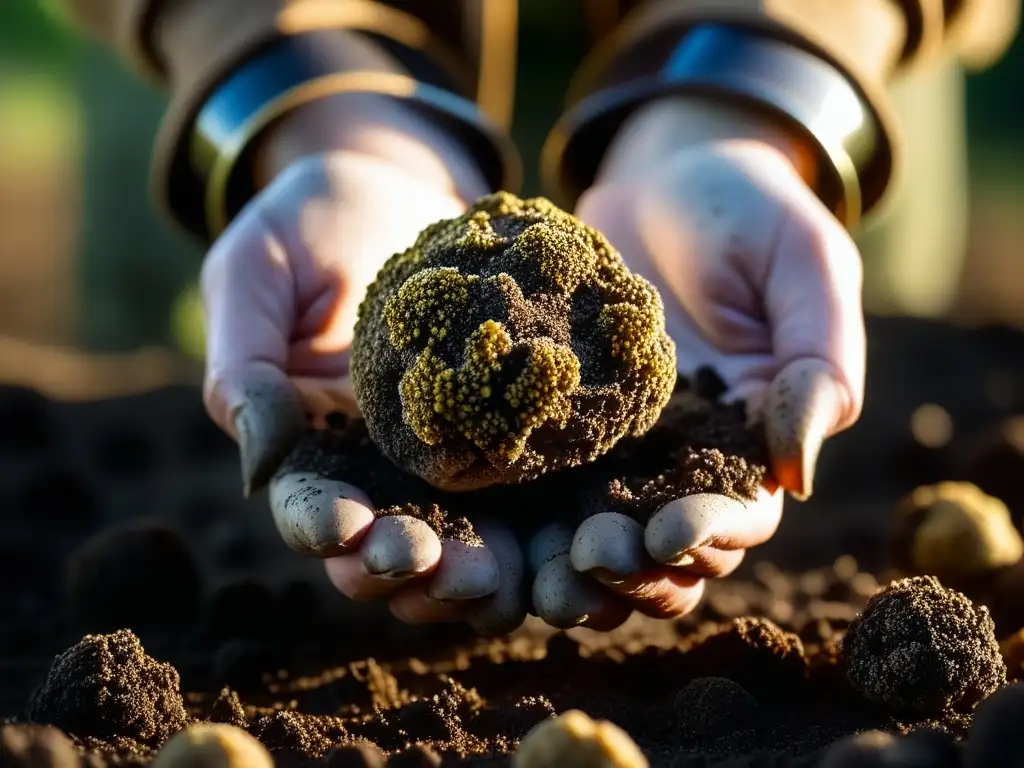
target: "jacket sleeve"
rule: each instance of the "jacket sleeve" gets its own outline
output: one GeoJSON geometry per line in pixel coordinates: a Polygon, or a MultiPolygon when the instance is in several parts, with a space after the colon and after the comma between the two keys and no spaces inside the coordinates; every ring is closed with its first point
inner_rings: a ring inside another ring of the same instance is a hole
{"type": "Polygon", "coordinates": [[[566,112],[548,139],[542,169],[548,188],[566,206],[592,182],[605,149],[628,116],[646,101],[661,95],[713,89],[717,97],[745,101],[811,133],[836,111],[835,95],[841,96],[847,112],[863,112],[862,131],[848,137],[850,146],[834,151],[839,138],[814,136],[835,180],[823,197],[853,196],[858,214],[850,216],[851,225],[877,205],[899,176],[900,156],[899,126],[889,112],[887,86],[895,77],[955,56],[972,68],[991,65],[1007,48],[1017,32],[1021,0],[620,0],[621,16],[613,30],[599,40],[578,71],[570,87],[566,112]],[[706,30],[713,28],[765,43],[720,45],[712,62],[694,41],[706,30]],[[690,71],[680,76],[680,61],[687,65],[704,55],[698,79],[690,71]],[[834,85],[816,95],[806,91],[815,80],[834,85]],[[708,86],[707,71],[718,68],[718,79],[708,86]],[[730,58],[743,45],[745,60],[730,58]]]}
{"type": "Polygon", "coordinates": [[[482,120],[500,132],[508,127],[514,83],[515,4],[502,0],[456,0],[444,3],[402,2],[367,0],[61,0],[75,25],[118,52],[135,70],[169,92],[170,104],[161,125],[152,157],[151,192],[167,214],[199,235],[196,211],[186,211],[190,194],[181,191],[183,174],[188,174],[188,146],[198,113],[217,87],[248,61],[285,38],[328,36],[344,49],[344,37],[360,37],[350,48],[365,50],[368,45],[377,50],[366,57],[367,68],[385,69],[453,94],[481,112],[482,120]]]}

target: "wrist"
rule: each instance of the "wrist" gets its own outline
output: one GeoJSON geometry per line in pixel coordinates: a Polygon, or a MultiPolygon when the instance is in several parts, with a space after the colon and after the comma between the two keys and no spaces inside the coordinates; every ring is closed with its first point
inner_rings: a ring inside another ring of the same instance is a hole
{"type": "Polygon", "coordinates": [[[695,95],[680,95],[661,98],[637,110],[623,125],[610,145],[597,174],[597,182],[626,182],[648,175],[664,163],[666,157],[702,145],[727,141],[759,145],[785,158],[810,187],[816,186],[819,174],[818,156],[812,144],[796,132],[788,129],[782,122],[753,108],[695,95]]]}
{"type": "Polygon", "coordinates": [[[491,191],[483,174],[468,150],[425,117],[392,99],[372,93],[332,95],[298,107],[262,135],[254,148],[254,181],[257,189],[265,188],[278,176],[304,157],[339,152],[352,153],[381,161],[403,170],[406,175],[438,190],[442,194],[470,201],[491,191]]]}

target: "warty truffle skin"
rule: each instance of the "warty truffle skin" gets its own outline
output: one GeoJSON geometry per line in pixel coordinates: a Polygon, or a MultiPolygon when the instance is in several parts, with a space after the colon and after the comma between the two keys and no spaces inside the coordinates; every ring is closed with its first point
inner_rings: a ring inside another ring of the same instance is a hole
{"type": "Polygon", "coordinates": [[[442,490],[463,491],[533,479],[544,473],[587,463],[607,452],[623,437],[642,435],[653,426],[672,393],[676,378],[675,347],[666,333],[663,304],[654,286],[630,272],[604,236],[542,198],[523,200],[503,192],[481,198],[464,215],[429,226],[411,248],[389,259],[361,305],[353,342],[352,375],[357,400],[371,438],[393,462],[442,490]]]}
{"type": "Polygon", "coordinates": [[[920,576],[894,581],[874,594],[862,613],[851,624],[843,641],[843,654],[847,663],[847,676],[852,686],[868,699],[884,703],[897,710],[937,714],[947,710],[971,711],[977,702],[1006,684],[1006,668],[995,637],[993,621],[986,607],[975,605],[961,593],[944,588],[934,576],[920,576]]]}

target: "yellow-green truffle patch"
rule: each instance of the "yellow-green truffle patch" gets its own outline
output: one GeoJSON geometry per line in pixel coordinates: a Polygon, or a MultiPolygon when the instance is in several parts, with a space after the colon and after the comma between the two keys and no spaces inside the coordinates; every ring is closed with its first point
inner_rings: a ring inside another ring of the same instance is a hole
{"type": "Polygon", "coordinates": [[[675,351],[665,332],[663,307],[655,288],[626,268],[619,255],[602,235],[542,198],[523,200],[501,192],[478,200],[464,215],[426,227],[412,247],[388,260],[360,308],[353,348],[352,372],[357,398],[371,436],[392,461],[438,487],[449,490],[465,490],[532,479],[544,473],[591,462],[626,436],[638,436],[650,428],[667,402],[675,381],[675,351]]]}

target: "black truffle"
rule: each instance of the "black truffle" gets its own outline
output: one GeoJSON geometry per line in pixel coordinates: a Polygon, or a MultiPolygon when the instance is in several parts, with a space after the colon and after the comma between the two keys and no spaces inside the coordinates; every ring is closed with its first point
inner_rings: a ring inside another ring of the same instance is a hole
{"type": "Polygon", "coordinates": [[[730,679],[719,677],[703,677],[692,680],[678,694],[675,703],[678,724],[684,738],[689,737],[705,738],[717,736],[734,729],[742,728],[758,707],[758,702],[745,688],[730,679]]]}
{"type": "Polygon", "coordinates": [[[462,216],[427,227],[410,249],[389,259],[361,305],[353,342],[352,375],[356,396],[371,437],[392,461],[440,489],[460,491],[532,479],[548,471],[584,464],[607,452],[622,438],[647,433],[670,398],[676,378],[674,345],[666,333],[663,305],[655,288],[627,269],[620,256],[601,234],[542,198],[523,201],[505,192],[481,198],[462,216]]]}
{"type": "Polygon", "coordinates": [[[141,743],[156,746],[187,725],[188,720],[180,690],[180,679],[177,670],[169,664],[158,662],[146,654],[138,638],[127,629],[106,635],[87,635],[77,644],[56,657],[43,684],[33,695],[28,714],[34,722],[53,724],[70,733],[102,739],[129,738],[141,743]]]}
{"type": "Polygon", "coordinates": [[[940,713],[946,710],[969,711],[976,703],[1006,683],[1006,668],[995,637],[993,622],[985,606],[976,606],[961,593],[944,588],[934,576],[921,576],[894,581],[871,597],[863,612],[851,624],[843,641],[843,654],[847,663],[847,676],[852,686],[868,699],[884,703],[897,710],[940,713]]]}
{"type": "Polygon", "coordinates": [[[142,521],[114,527],[99,533],[85,542],[70,559],[67,571],[68,590],[75,615],[88,631],[105,632],[128,626],[138,628],[171,628],[191,625],[198,616],[202,587],[200,571],[190,549],[177,533],[158,521],[142,521]]]}

